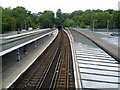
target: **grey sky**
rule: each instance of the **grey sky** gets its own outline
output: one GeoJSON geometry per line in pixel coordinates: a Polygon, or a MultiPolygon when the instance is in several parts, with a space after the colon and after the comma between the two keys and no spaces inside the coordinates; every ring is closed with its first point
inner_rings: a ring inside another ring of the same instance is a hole
{"type": "Polygon", "coordinates": [[[1,4],[0,5],[5,8],[6,7],[7,7],[11,6],[9,7],[14,8],[18,6],[22,6],[26,8],[28,10],[33,12],[34,13],[41,12],[45,10],[51,10],[55,12],[60,8],[62,11],[63,12],[69,13],[74,11],[77,10],[95,9],[99,9],[103,10],[110,9],[118,10],[118,1],[120,0],[1,0],[1,4]]]}

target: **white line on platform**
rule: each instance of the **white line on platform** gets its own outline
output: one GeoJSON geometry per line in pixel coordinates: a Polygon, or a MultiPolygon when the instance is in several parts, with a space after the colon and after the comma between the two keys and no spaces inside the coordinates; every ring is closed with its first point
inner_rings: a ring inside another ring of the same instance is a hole
{"type": "Polygon", "coordinates": [[[20,34],[12,35],[4,37],[1,37],[0,39],[9,39],[21,36],[33,33],[38,32],[40,32],[48,30],[49,29],[39,29],[41,30],[31,31],[33,32],[28,32],[20,34]]]}
{"type": "Polygon", "coordinates": [[[52,30],[51,32],[45,34],[41,36],[34,39],[33,39],[21,44],[11,48],[3,51],[1,53],[0,51],[0,56],[2,56],[16,49],[28,44],[41,38],[46,36],[50,34],[52,34],[52,30]]]}

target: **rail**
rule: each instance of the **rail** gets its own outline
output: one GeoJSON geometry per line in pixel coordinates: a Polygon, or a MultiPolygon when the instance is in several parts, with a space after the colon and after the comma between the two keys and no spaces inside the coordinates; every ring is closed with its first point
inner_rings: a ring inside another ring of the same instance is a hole
{"type": "Polygon", "coordinates": [[[71,50],[69,42],[69,40],[66,33],[63,31],[59,31],[59,33],[57,37],[53,42],[42,54],[28,69],[24,72],[16,82],[11,85],[10,89],[14,89],[16,88],[21,89],[19,88],[26,89],[31,89],[38,90],[46,88],[52,89],[53,88],[57,88],[55,89],[62,88],[75,88],[74,78],[73,71],[72,61],[71,50]],[[61,85],[63,86],[60,86],[60,83],[65,83],[61,85]],[[61,79],[64,78],[64,80],[61,79]],[[63,72],[63,76],[62,74],[63,72]]]}

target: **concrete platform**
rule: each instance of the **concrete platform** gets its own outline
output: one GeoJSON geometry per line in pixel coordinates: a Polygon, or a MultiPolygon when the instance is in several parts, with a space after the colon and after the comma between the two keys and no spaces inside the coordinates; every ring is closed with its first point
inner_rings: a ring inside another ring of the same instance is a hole
{"type": "MultiPolygon", "coordinates": [[[[120,54],[119,56],[120,47],[118,46],[117,48],[117,46],[110,43],[104,40],[103,40],[99,37],[103,36],[96,33],[92,32],[88,30],[77,29],[73,29],[79,32],[86,37],[96,44],[100,47],[110,55],[118,61],[120,62],[120,54]]],[[[119,43],[119,40],[118,41],[119,43]]]]}
{"type": "Polygon", "coordinates": [[[118,89],[120,85],[119,80],[120,80],[119,76],[120,78],[119,72],[120,74],[119,66],[120,68],[120,64],[116,63],[118,62],[103,50],[100,48],[90,40],[83,35],[78,32],[79,31],[73,30],[68,30],[68,35],[70,39],[72,51],[73,61],[74,74],[75,80],[75,84],[76,88],[82,88],[80,89],[86,88],[90,88],[92,90],[94,87],[94,90],[98,88],[98,89],[102,89],[106,90],[107,89],[114,90],[118,90],[118,89]]]}
{"type": "Polygon", "coordinates": [[[34,50],[29,54],[21,60],[17,62],[13,65],[2,72],[0,74],[2,78],[1,79],[3,80],[0,80],[1,81],[3,82],[0,83],[0,89],[5,88],[3,89],[10,87],[10,84],[11,86],[13,82],[18,78],[19,78],[20,75],[24,72],[25,72],[26,69],[35,61],[37,57],[39,57],[44,50],[49,46],[56,37],[58,33],[58,30],[54,30],[52,35],[39,46],[41,47],[38,47],[38,48],[34,50]]]}
{"type": "MultiPolygon", "coordinates": [[[[12,32],[3,33],[5,34],[0,34],[0,40],[2,36],[3,37],[14,35],[17,35],[18,33],[18,31],[10,31],[12,32]]],[[[31,32],[35,32],[41,30],[45,30],[43,29],[34,29],[32,30],[20,31],[19,30],[19,34],[27,33],[31,32]]],[[[45,29],[49,29],[51,28],[47,28],[45,29]]]]}
{"type": "MultiPolygon", "coordinates": [[[[22,44],[33,39],[38,38],[38,37],[48,33],[52,31],[53,30],[48,29],[50,30],[46,29],[42,31],[43,30],[41,30],[34,32],[30,32],[21,34],[13,35],[5,37],[2,37],[2,42],[0,42],[0,47],[2,47],[2,52],[1,50],[0,55],[1,57],[1,53],[2,53],[7,50],[19,45],[21,46],[21,44],[22,44]]],[[[4,55],[3,53],[2,57],[4,55]]]]}

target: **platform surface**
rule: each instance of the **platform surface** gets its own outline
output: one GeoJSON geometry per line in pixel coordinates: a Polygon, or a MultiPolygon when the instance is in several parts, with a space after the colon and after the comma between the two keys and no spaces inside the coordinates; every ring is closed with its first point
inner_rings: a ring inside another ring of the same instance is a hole
{"type": "Polygon", "coordinates": [[[81,88],[98,88],[103,89],[118,90],[118,89],[120,86],[120,81],[119,83],[120,77],[120,64],[118,64],[118,62],[104,51],[104,50],[101,49],[91,41],[86,38],[78,32],[74,30],[70,30],[71,34],[73,38],[73,48],[75,52],[74,55],[75,56],[77,65],[76,64],[76,69],[78,69],[77,75],[78,77],[81,88]]]}
{"type": "Polygon", "coordinates": [[[17,62],[9,68],[0,73],[1,76],[2,74],[2,81],[1,79],[2,83],[0,83],[0,87],[4,88],[8,88],[22,73],[31,65],[42,52],[50,45],[57,35],[58,34],[58,30],[54,30],[52,35],[48,36],[48,38],[43,42],[45,43],[41,43],[40,47],[39,47],[33,51],[24,58],[21,60],[17,62]]]}
{"type": "Polygon", "coordinates": [[[120,44],[120,40],[118,40],[118,45],[117,46],[109,42],[107,42],[107,41],[102,39],[103,37],[107,37],[109,36],[99,34],[86,29],[73,29],[79,32],[83,35],[91,40],[91,41],[95,43],[104,50],[108,53],[118,61],[120,62],[120,57],[119,53],[120,49],[119,42],[120,44]]]}

